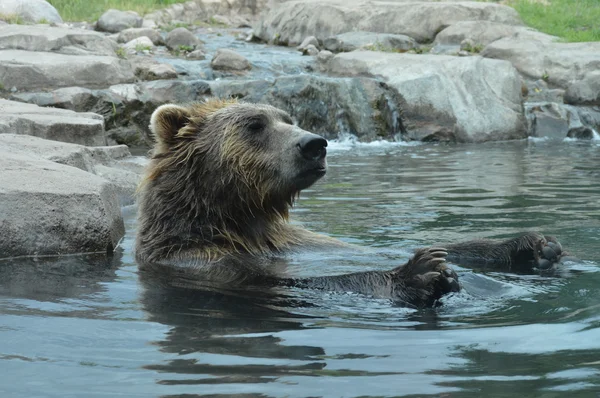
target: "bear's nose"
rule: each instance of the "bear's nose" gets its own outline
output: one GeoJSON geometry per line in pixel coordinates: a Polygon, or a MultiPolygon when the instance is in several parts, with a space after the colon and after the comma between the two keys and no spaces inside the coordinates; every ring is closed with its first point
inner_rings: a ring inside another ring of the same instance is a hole
{"type": "Polygon", "coordinates": [[[298,148],[302,156],[307,160],[319,160],[323,159],[326,155],[327,140],[320,136],[313,134],[307,134],[301,138],[297,145],[298,148]]]}

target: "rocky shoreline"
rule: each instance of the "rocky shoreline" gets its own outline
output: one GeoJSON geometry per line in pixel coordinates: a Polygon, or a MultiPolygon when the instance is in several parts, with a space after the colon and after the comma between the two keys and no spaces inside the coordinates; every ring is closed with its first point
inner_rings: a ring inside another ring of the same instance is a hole
{"type": "Polygon", "coordinates": [[[524,26],[514,9],[495,3],[463,1],[373,1],[366,3],[357,0],[243,1],[188,1],[142,17],[132,12],[108,11],[94,24],[64,23],[54,8],[42,0],[13,0],[0,6],[0,17],[17,13],[27,25],[0,23],[0,141],[2,181],[0,188],[0,258],[25,255],[49,255],[112,250],[124,233],[119,206],[131,203],[142,165],[129,151],[146,151],[153,142],[148,127],[150,115],[161,103],[198,101],[210,96],[234,96],[247,101],[268,103],[287,110],[301,127],[332,139],[348,133],[365,142],[379,139],[462,142],[479,142],[537,137],[592,139],[600,128],[600,43],[567,43],[524,26]]]}

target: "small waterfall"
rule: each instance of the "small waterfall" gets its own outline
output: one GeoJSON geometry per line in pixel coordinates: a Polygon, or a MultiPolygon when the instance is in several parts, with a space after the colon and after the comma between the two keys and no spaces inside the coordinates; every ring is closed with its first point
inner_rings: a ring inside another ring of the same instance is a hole
{"type": "Polygon", "coordinates": [[[595,141],[600,141],[600,135],[596,130],[592,128],[592,135],[593,133],[592,140],[595,141]]]}

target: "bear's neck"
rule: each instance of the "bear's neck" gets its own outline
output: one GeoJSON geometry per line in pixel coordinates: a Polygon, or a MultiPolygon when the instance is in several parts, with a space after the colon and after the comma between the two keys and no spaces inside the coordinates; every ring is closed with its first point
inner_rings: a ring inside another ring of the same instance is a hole
{"type": "Polygon", "coordinates": [[[152,181],[142,192],[140,200],[138,237],[136,250],[139,260],[153,262],[173,258],[194,256],[209,259],[232,253],[256,255],[268,255],[280,253],[289,250],[296,242],[297,238],[287,220],[290,204],[284,200],[275,200],[267,198],[261,202],[261,207],[250,201],[242,201],[235,191],[225,192],[188,181],[183,191],[180,186],[172,186],[176,181],[171,179],[171,184],[164,184],[170,179],[166,178],[159,182],[152,181]]]}

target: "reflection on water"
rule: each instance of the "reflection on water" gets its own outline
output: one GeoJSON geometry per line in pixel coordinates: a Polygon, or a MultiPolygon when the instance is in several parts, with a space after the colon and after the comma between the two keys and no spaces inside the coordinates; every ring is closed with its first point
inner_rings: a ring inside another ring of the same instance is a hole
{"type": "Polygon", "coordinates": [[[138,273],[131,252],[135,229],[134,208],[126,209],[128,235],[122,245],[122,251],[109,261],[94,256],[0,262],[0,396],[104,397],[283,396],[376,396],[427,395],[457,397],[506,396],[594,396],[600,389],[600,278],[598,271],[600,230],[600,145],[585,143],[520,142],[466,146],[378,144],[356,145],[332,143],[328,177],[303,195],[293,216],[308,227],[373,249],[366,253],[307,253],[282,260],[290,275],[331,274],[361,270],[390,268],[407,259],[413,248],[435,242],[466,240],[479,237],[506,237],[530,228],[556,235],[578,260],[563,265],[560,277],[473,272],[457,266],[465,291],[448,298],[441,309],[418,311],[395,307],[385,300],[375,300],[355,295],[279,289],[263,291],[214,291],[171,287],[157,276],[138,273]]]}

